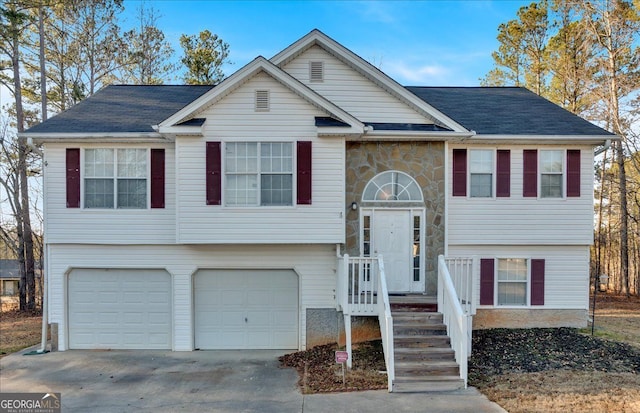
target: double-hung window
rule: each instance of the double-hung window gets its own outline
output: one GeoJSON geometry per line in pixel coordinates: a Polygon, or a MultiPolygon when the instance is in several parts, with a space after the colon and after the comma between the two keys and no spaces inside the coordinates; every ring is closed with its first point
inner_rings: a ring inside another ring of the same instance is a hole
{"type": "Polygon", "coordinates": [[[493,183],[494,161],[494,150],[470,150],[470,158],[469,162],[470,166],[470,197],[493,197],[493,183]]]}
{"type": "Polygon", "coordinates": [[[564,151],[560,150],[540,150],[540,196],[543,198],[559,198],[563,197],[563,172],[564,168],[563,163],[564,151]]]}
{"type": "Polygon", "coordinates": [[[98,148],[84,150],[84,208],[102,208],[143,209],[147,208],[147,165],[148,151],[144,149],[120,149],[98,148]]]}
{"type": "Polygon", "coordinates": [[[508,258],[504,259],[498,259],[497,284],[497,290],[498,305],[517,306],[523,306],[527,305],[527,283],[528,279],[527,260],[518,258],[508,258]]]}
{"type": "Polygon", "coordinates": [[[225,144],[225,205],[230,206],[288,206],[293,204],[293,143],[273,142],[230,142],[225,144]]]}

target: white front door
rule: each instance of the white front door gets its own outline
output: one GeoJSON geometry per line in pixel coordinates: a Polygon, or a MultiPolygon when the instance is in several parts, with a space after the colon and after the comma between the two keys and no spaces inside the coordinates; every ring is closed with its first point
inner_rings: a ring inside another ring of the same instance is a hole
{"type": "Polygon", "coordinates": [[[413,277],[413,229],[412,214],[410,210],[394,210],[376,209],[373,215],[373,226],[372,249],[374,255],[382,255],[386,274],[388,292],[411,292],[413,277]]]}

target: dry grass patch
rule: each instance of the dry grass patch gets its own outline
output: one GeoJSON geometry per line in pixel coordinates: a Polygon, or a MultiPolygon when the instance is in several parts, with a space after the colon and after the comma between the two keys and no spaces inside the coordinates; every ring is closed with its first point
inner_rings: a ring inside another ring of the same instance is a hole
{"type": "MultiPolygon", "coordinates": [[[[604,294],[597,297],[595,321],[595,335],[601,337],[623,342],[640,347],[640,297],[629,297],[604,294]]],[[[590,334],[590,325],[588,331],[584,330],[590,334]]]]}
{"type": "Polygon", "coordinates": [[[640,389],[640,375],[632,373],[608,373],[593,371],[584,372],[559,370],[551,370],[546,372],[509,374],[492,377],[483,384],[481,390],[489,399],[498,403],[510,413],[541,412],[549,413],[586,412],[600,413],[605,412],[640,412],[640,400],[638,396],[640,389]]]}
{"type": "Polygon", "coordinates": [[[23,313],[16,311],[0,312],[0,358],[6,355],[37,344],[41,341],[41,334],[42,316],[28,313],[23,313]]]}

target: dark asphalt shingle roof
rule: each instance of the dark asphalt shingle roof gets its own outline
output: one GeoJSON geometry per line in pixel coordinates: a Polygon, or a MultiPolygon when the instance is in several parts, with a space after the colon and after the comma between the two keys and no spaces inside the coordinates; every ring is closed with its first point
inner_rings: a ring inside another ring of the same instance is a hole
{"type": "Polygon", "coordinates": [[[596,135],[612,136],[614,135],[524,88],[516,87],[405,87],[411,92],[467,129],[475,131],[479,134],[518,135],[596,135]]]}
{"type": "Polygon", "coordinates": [[[211,89],[212,85],[163,85],[159,86],[125,85],[112,85],[106,87],[78,104],[40,124],[29,129],[26,133],[96,133],[155,132],[151,126],[162,122],[211,89]]]}
{"type": "Polygon", "coordinates": [[[448,131],[452,130],[438,125],[432,124],[425,124],[403,123],[387,123],[365,122],[365,126],[371,126],[373,130],[400,131],[412,131],[429,132],[448,131]]]}
{"type": "MultiPolygon", "coordinates": [[[[582,135],[613,136],[612,134],[571,113],[523,88],[511,87],[407,87],[406,89],[465,127],[480,134],[519,135],[582,135]]],[[[28,130],[27,133],[124,133],[153,132],[152,126],[165,120],[210,90],[214,86],[184,85],[162,85],[148,86],[126,85],[113,85],[107,87],[71,108],[28,130]]],[[[432,125],[370,123],[377,130],[446,130],[432,125]]],[[[343,126],[334,120],[319,116],[316,120],[316,126],[343,126]]],[[[193,119],[183,124],[196,126],[201,125],[202,119],[193,119]]]]}

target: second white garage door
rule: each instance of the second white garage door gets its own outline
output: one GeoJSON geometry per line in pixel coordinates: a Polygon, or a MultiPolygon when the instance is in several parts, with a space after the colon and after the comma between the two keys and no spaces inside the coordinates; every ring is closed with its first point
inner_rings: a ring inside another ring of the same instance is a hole
{"type": "Polygon", "coordinates": [[[199,270],[194,278],[195,324],[195,347],[199,349],[298,349],[298,276],[293,270],[199,270]]]}

